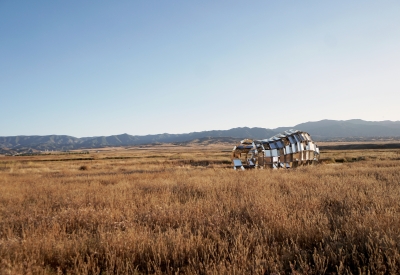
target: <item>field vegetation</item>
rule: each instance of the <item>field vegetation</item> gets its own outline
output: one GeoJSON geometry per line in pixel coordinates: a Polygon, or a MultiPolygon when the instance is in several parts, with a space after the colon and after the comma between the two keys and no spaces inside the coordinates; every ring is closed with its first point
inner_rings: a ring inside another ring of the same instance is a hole
{"type": "Polygon", "coordinates": [[[40,156],[0,157],[0,274],[400,274],[400,153],[392,150],[336,151],[323,152],[324,164],[287,170],[262,170],[234,171],[230,165],[230,152],[211,149],[164,149],[160,151],[156,149],[105,151],[80,156],[52,155],[40,156]]]}

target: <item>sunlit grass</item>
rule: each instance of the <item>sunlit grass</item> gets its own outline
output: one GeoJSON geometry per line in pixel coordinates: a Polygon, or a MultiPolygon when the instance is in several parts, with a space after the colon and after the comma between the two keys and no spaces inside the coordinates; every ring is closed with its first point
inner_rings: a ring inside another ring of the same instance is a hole
{"type": "Polygon", "coordinates": [[[67,156],[5,157],[0,159],[0,274],[15,274],[190,274],[305,274],[398,274],[400,270],[400,161],[396,159],[396,154],[389,151],[325,151],[321,156],[329,158],[356,158],[364,155],[365,160],[304,167],[290,170],[271,170],[233,171],[229,163],[230,154],[217,151],[132,151],[90,154],[94,160],[62,160],[67,156]]]}

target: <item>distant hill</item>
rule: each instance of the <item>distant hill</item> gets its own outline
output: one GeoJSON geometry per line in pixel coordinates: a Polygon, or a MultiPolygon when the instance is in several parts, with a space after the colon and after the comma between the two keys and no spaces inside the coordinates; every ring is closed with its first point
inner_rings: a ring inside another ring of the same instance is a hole
{"type": "Polygon", "coordinates": [[[299,124],[293,127],[302,130],[311,134],[316,139],[323,139],[321,140],[339,138],[357,138],[361,137],[365,138],[380,137],[400,137],[400,121],[382,121],[378,122],[370,121],[366,121],[358,119],[354,119],[352,120],[341,121],[331,120],[323,120],[315,122],[308,122],[299,124]]]}
{"type": "Polygon", "coordinates": [[[126,134],[107,136],[78,138],[70,136],[64,135],[32,136],[18,136],[0,137],[0,154],[8,153],[27,152],[35,152],[49,150],[63,150],[84,149],[115,146],[129,146],[145,144],[166,143],[185,143],[194,140],[199,140],[204,141],[210,138],[222,141],[235,140],[244,138],[261,139],[268,138],[276,134],[289,129],[298,129],[310,133],[314,140],[338,140],[343,139],[352,140],[361,138],[365,140],[376,138],[400,137],[400,121],[384,121],[376,122],[357,119],[344,121],[326,120],[302,123],[291,127],[281,127],[274,129],[240,127],[227,130],[220,130],[186,133],[188,134],[169,134],[167,133],[154,135],[136,136],[126,134]]]}

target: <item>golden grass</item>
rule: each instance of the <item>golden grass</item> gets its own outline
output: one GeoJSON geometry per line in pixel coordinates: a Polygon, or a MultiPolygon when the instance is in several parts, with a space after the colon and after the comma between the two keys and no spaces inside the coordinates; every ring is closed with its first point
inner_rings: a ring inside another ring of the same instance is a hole
{"type": "Polygon", "coordinates": [[[163,152],[131,150],[127,151],[92,153],[86,156],[66,156],[4,157],[0,159],[0,274],[248,274],[343,274],[400,274],[400,160],[390,151],[371,151],[323,152],[325,158],[362,157],[366,160],[275,171],[270,170],[234,171],[229,164],[229,153],[212,150],[167,150],[163,152]],[[75,160],[78,158],[91,158],[91,160],[75,160]]]}

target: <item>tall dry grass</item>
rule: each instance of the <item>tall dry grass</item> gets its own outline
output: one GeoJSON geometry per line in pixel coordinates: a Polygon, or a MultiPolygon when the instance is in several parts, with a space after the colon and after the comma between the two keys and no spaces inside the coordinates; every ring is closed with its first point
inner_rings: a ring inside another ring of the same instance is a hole
{"type": "Polygon", "coordinates": [[[306,167],[290,170],[258,170],[239,172],[226,168],[229,154],[199,151],[190,153],[166,152],[163,156],[151,151],[137,155],[131,152],[120,159],[115,155],[95,155],[95,160],[55,161],[56,157],[4,158],[0,159],[0,274],[265,274],[400,274],[400,161],[383,152],[380,158],[367,158],[363,161],[306,167]]]}

